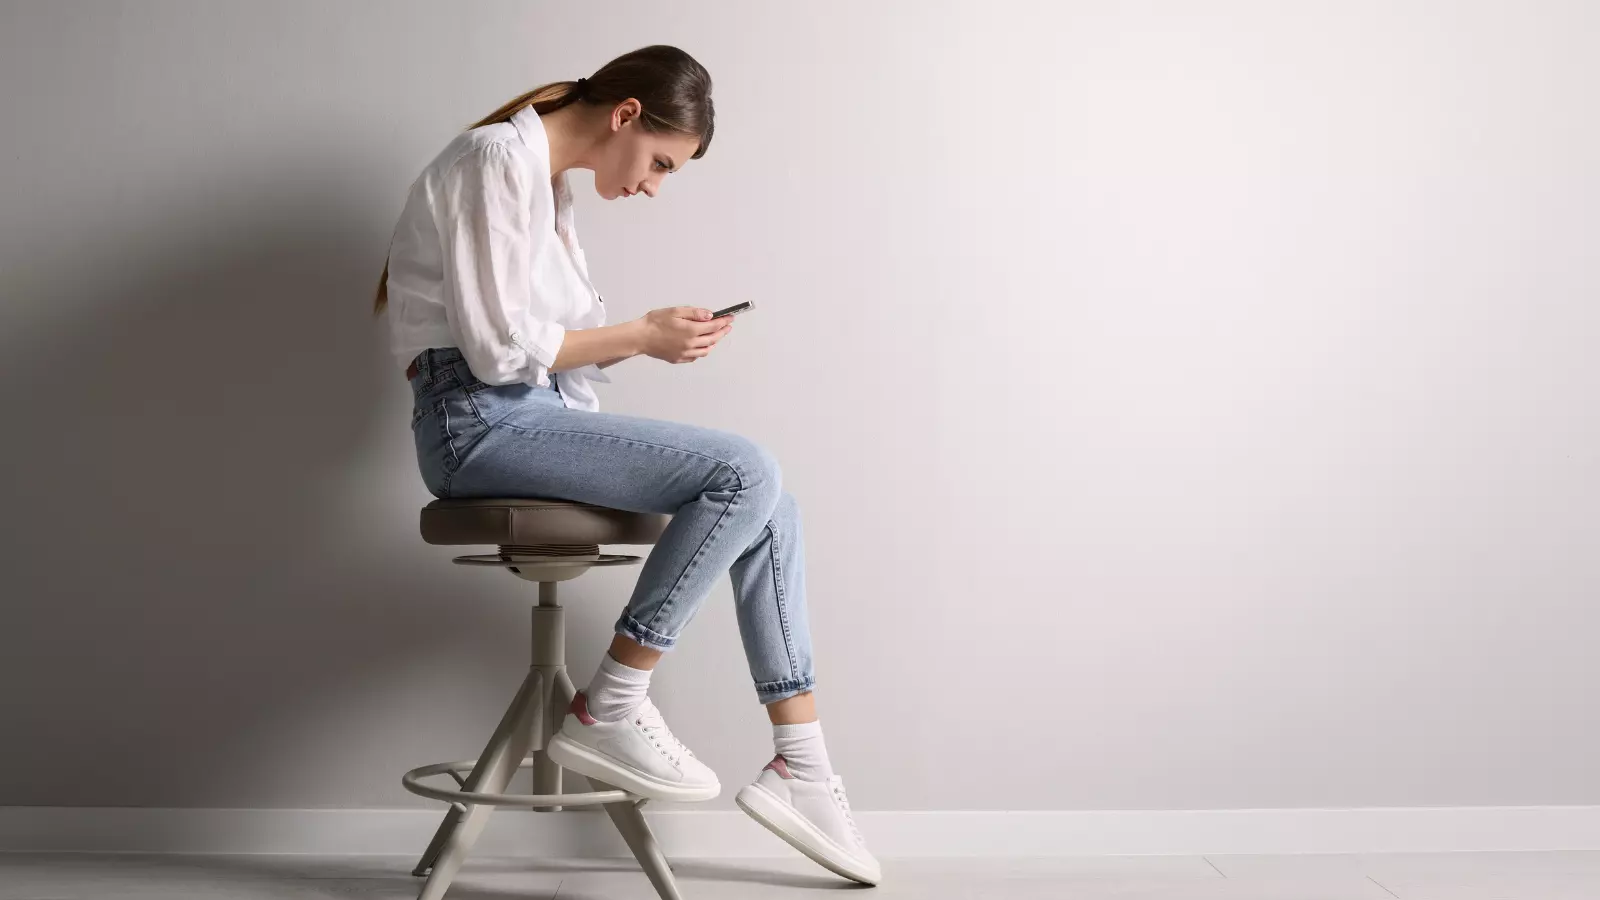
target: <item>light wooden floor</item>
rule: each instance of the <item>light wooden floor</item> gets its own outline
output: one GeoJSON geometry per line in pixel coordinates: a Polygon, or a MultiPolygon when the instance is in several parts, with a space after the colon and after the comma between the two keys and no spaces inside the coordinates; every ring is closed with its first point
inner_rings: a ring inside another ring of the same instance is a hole
{"type": "MultiPolygon", "coordinates": [[[[684,900],[772,900],[852,893],[863,898],[938,900],[1135,900],[1546,900],[1600,900],[1600,851],[1594,852],[1267,856],[1149,857],[986,860],[886,860],[886,883],[876,890],[852,887],[797,857],[772,860],[675,861],[684,900]]],[[[413,859],[400,857],[214,856],[0,854],[0,900],[254,900],[351,898],[404,900],[415,896],[422,883],[407,873],[413,859]]],[[[446,900],[652,900],[655,896],[644,877],[628,860],[582,862],[475,857],[466,865],[446,900]]]]}

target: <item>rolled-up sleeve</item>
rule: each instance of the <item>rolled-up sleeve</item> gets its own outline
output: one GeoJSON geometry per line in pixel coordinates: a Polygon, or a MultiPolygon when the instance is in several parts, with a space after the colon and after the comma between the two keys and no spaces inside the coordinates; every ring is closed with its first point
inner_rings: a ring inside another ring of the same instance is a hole
{"type": "Polygon", "coordinates": [[[440,228],[449,325],[472,372],[487,384],[525,383],[547,385],[566,330],[550,318],[534,293],[530,271],[533,256],[531,220],[532,181],[529,167],[502,144],[489,143],[466,154],[449,168],[442,181],[440,228]]]}

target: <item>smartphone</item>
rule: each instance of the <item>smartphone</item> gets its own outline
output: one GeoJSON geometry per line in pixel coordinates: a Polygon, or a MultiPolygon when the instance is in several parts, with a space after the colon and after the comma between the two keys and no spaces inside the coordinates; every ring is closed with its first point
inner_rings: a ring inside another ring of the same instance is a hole
{"type": "Polygon", "coordinates": [[[726,308],[713,313],[713,318],[719,318],[725,316],[732,316],[745,312],[754,308],[754,303],[751,301],[746,301],[726,308]]]}

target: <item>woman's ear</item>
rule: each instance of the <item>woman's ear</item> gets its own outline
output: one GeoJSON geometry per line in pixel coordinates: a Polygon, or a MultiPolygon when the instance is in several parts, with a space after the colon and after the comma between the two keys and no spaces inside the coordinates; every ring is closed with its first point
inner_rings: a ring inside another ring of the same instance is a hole
{"type": "Polygon", "coordinates": [[[613,131],[619,130],[630,122],[636,120],[642,111],[642,104],[634,98],[629,98],[616,106],[613,111],[611,125],[613,131]]]}

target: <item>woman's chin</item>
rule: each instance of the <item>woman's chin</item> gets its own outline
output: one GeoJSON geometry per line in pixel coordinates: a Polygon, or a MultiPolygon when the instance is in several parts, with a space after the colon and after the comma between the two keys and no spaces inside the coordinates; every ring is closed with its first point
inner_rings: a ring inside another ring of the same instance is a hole
{"type": "Polygon", "coordinates": [[[622,196],[620,191],[611,189],[604,189],[596,184],[596,192],[605,200],[615,200],[622,196]]]}

